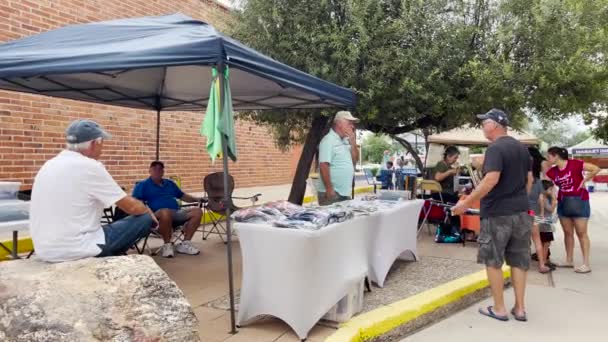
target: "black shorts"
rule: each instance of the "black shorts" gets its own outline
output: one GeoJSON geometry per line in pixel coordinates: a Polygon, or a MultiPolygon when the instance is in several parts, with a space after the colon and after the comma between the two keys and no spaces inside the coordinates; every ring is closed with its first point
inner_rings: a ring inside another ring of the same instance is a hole
{"type": "Polygon", "coordinates": [[[554,237],[553,232],[540,232],[540,236],[541,242],[549,242],[554,241],[554,237]]]}

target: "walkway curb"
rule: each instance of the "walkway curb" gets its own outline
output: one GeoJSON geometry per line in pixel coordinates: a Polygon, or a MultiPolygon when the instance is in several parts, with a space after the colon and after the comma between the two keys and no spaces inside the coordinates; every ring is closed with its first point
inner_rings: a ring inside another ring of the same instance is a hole
{"type": "MultiPolygon", "coordinates": [[[[345,323],[332,335],[327,338],[325,342],[352,342],[367,341],[378,338],[423,316],[460,300],[467,296],[489,287],[489,283],[484,270],[452,281],[397,302],[379,308],[357,316],[345,323]]],[[[510,268],[505,266],[502,271],[504,279],[510,278],[510,268]]]]}

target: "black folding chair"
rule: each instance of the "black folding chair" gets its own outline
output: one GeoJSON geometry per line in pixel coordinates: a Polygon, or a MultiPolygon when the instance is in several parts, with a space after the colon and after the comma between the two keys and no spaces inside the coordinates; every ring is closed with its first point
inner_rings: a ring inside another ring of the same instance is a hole
{"type": "Polygon", "coordinates": [[[203,207],[204,210],[203,217],[209,217],[211,221],[211,228],[206,230],[207,221],[202,226],[203,240],[206,240],[210,234],[215,234],[219,235],[223,242],[227,243],[224,237],[227,233],[223,221],[226,215],[228,207],[231,213],[241,208],[235,206],[232,200],[237,199],[250,200],[253,206],[263,194],[258,194],[247,197],[233,197],[232,195],[235,186],[234,179],[231,175],[228,175],[228,191],[230,198],[229,203],[225,203],[224,198],[224,193],[223,172],[216,172],[208,175],[204,178],[203,183],[204,190],[207,196],[207,202],[203,207]]]}

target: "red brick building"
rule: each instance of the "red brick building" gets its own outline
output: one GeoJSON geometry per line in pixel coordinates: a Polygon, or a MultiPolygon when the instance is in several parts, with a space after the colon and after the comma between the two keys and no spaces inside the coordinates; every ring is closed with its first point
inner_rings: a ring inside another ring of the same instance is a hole
{"type": "MultiPolygon", "coordinates": [[[[137,110],[17,93],[0,91],[0,180],[16,180],[24,183],[24,189],[30,189],[35,175],[44,162],[58,153],[64,147],[64,129],[70,121],[79,118],[90,118],[100,123],[113,135],[113,139],[106,143],[102,160],[119,184],[130,189],[136,180],[146,177],[148,164],[155,158],[156,112],[137,110]]],[[[70,24],[180,12],[213,25],[222,30],[229,26],[230,17],[229,10],[211,0],[1,0],[0,5],[0,42],[16,39],[70,24]]],[[[212,165],[204,147],[206,140],[198,132],[204,116],[204,111],[196,112],[161,112],[161,136],[160,159],[165,162],[167,175],[179,175],[185,188],[191,191],[202,191],[202,178],[207,174],[221,169],[221,160],[212,165]]],[[[277,149],[268,129],[237,119],[237,147],[240,158],[236,164],[231,163],[231,173],[235,176],[237,187],[282,184],[291,182],[298,151],[283,153],[277,149]]]]}

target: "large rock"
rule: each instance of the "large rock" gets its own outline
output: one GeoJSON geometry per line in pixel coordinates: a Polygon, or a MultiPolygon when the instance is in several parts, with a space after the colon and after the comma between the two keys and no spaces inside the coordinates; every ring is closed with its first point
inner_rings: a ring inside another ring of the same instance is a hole
{"type": "Polygon", "coordinates": [[[0,341],[136,341],[140,342],[165,341],[199,341],[196,316],[181,291],[156,264],[150,257],[137,255],[107,258],[93,258],[72,262],[52,264],[34,260],[19,260],[0,263],[0,341]]]}

